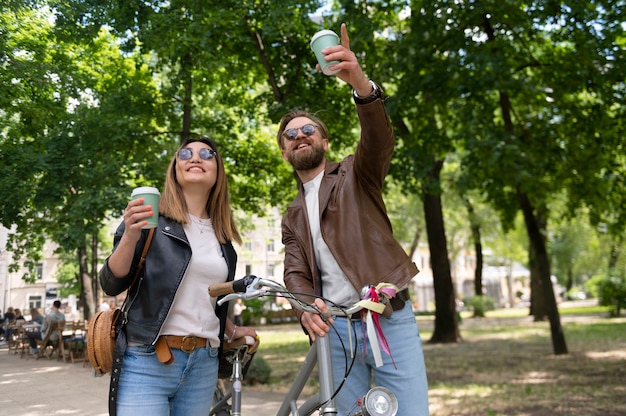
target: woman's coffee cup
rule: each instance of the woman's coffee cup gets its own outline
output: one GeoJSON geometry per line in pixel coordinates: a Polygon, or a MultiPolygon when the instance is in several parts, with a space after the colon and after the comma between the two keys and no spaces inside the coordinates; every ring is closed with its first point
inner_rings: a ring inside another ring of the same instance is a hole
{"type": "Polygon", "coordinates": [[[140,198],[144,198],[144,205],[149,205],[152,207],[153,215],[150,217],[141,221],[147,220],[149,222],[141,228],[145,229],[154,228],[158,225],[159,206],[160,198],[160,193],[158,189],[153,187],[138,187],[133,190],[131,194],[131,200],[135,200],[140,198]]]}

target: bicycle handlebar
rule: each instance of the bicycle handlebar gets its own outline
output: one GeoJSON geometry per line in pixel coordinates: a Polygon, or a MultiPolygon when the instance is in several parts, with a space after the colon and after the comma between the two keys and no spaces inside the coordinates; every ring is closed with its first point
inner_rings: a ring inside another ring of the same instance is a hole
{"type": "MultiPolygon", "coordinates": [[[[310,312],[319,313],[318,309],[313,305],[308,304],[296,298],[295,294],[289,291],[284,285],[272,280],[250,275],[234,281],[210,285],[208,288],[209,295],[213,297],[225,296],[217,301],[220,306],[225,302],[236,298],[247,299],[253,299],[271,295],[279,295],[286,299],[297,309],[304,312],[310,312]]],[[[336,306],[328,306],[330,315],[337,316],[350,316],[364,308],[360,305],[356,303],[348,307],[344,308],[336,306]]]]}

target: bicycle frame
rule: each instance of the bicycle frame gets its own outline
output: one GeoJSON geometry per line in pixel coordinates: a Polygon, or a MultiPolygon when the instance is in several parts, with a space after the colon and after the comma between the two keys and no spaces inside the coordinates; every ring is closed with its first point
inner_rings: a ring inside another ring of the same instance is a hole
{"type": "Polygon", "coordinates": [[[337,411],[333,395],[335,392],[332,371],[329,336],[317,337],[315,342],[311,347],[289,391],[286,395],[281,406],[276,416],[303,415],[309,415],[319,409],[321,415],[336,415],[337,411]],[[310,377],[316,365],[317,363],[319,378],[319,392],[307,400],[298,408],[296,403],[307,381],[310,377]]]}
{"type": "MultiPolygon", "coordinates": [[[[338,411],[333,397],[336,392],[333,379],[330,340],[330,335],[322,337],[318,336],[312,345],[289,390],[285,396],[276,415],[281,416],[309,416],[318,411],[320,416],[337,415],[338,411]],[[297,403],[305,386],[316,366],[318,370],[319,386],[319,391],[300,406],[297,403]]],[[[265,285],[273,288],[278,291],[296,307],[301,310],[315,310],[310,306],[299,301],[281,285],[275,282],[253,276],[247,276],[239,281],[213,285],[209,289],[209,295],[214,296],[226,295],[217,304],[237,297],[247,299],[262,297],[276,292],[263,291],[260,286],[265,285]]],[[[231,416],[241,416],[241,370],[240,357],[238,353],[233,368],[233,388],[231,393],[226,395],[219,403],[224,403],[228,400],[228,396],[232,396],[232,403],[231,416]]],[[[372,393],[373,402],[379,402],[378,397],[383,398],[387,406],[383,406],[381,415],[395,415],[398,406],[393,393],[382,387],[373,387],[363,399],[367,403],[366,397],[372,393]]],[[[361,310],[361,306],[356,304],[349,308],[339,309],[334,309],[333,316],[350,316],[354,313],[361,310]]],[[[367,409],[361,407],[362,414],[370,414],[367,409]]],[[[220,414],[215,412],[216,405],[209,415],[220,414]]]]}
{"type": "MultiPolygon", "coordinates": [[[[283,416],[298,415],[307,416],[319,410],[321,415],[336,415],[337,411],[333,397],[334,391],[330,353],[330,345],[329,337],[318,337],[310,348],[304,361],[290,389],[286,394],[276,416],[283,416]],[[318,374],[320,391],[308,399],[298,408],[297,402],[316,365],[318,366],[318,374]]],[[[232,399],[230,406],[230,416],[241,416],[242,392],[241,388],[242,380],[242,367],[240,359],[242,355],[238,352],[233,363],[232,388],[228,391],[215,403],[208,416],[219,415],[218,411],[224,406],[228,406],[228,400],[232,399]]]]}

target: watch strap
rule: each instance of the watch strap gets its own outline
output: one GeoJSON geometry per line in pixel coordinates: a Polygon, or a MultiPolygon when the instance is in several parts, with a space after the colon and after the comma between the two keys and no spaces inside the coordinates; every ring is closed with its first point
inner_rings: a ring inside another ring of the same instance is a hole
{"type": "Polygon", "coordinates": [[[382,90],[374,81],[370,80],[369,81],[373,88],[370,94],[364,97],[359,96],[353,88],[353,96],[355,103],[360,104],[365,104],[373,102],[377,99],[382,98],[383,95],[382,90]]]}

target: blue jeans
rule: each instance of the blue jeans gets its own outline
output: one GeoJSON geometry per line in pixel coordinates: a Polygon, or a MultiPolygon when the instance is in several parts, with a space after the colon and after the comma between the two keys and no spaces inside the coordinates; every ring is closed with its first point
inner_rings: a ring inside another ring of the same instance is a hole
{"type": "MultiPolygon", "coordinates": [[[[383,365],[377,368],[373,356],[370,342],[367,338],[367,347],[364,356],[363,341],[366,324],[364,321],[350,321],[354,351],[355,335],[357,344],[354,364],[347,379],[336,397],[336,403],[340,416],[352,414],[358,409],[357,400],[365,395],[372,385],[387,387],[397,396],[399,406],[397,416],[429,416],[428,397],[428,386],[421,340],[411,305],[408,301],[403,309],[394,312],[390,318],[380,317],[381,327],[389,345],[392,357],[381,350],[383,365]]],[[[345,373],[346,356],[336,333],[332,329],[330,333],[335,388],[339,387],[345,373]]],[[[347,318],[335,318],[335,327],[346,349],[351,349],[348,334],[347,318]]],[[[349,367],[352,358],[349,351],[346,359],[349,367]]]]}
{"type": "Polygon", "coordinates": [[[146,415],[155,416],[205,416],[209,414],[213,400],[213,394],[216,387],[219,362],[217,348],[199,348],[188,354],[178,349],[171,349],[175,362],[167,366],[159,362],[153,346],[128,346],[124,355],[118,389],[117,408],[117,416],[126,416],[146,415]]]}

